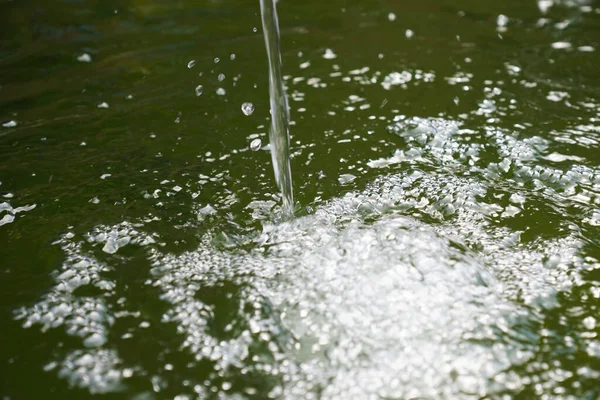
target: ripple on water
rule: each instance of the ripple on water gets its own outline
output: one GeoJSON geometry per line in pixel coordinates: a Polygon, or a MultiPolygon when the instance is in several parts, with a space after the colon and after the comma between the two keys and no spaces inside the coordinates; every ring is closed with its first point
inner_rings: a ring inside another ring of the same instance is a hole
{"type": "MultiPolygon", "coordinates": [[[[556,306],[556,292],[578,284],[580,270],[590,266],[578,254],[583,242],[574,233],[524,243],[518,232],[489,222],[498,205],[483,202],[494,190],[481,182],[441,172],[427,174],[414,167],[407,172],[378,178],[363,191],[350,193],[317,209],[313,214],[280,224],[266,223],[249,251],[225,250],[209,233],[196,250],[177,255],[162,251],[158,235],[142,233],[144,226],[125,223],[112,227],[97,227],[82,241],[68,233],[59,241],[68,259],[56,278],[56,286],[34,306],[21,309],[17,316],[26,326],[40,325],[42,329],[63,328],[67,334],[81,338],[81,347],[72,351],[54,366],[74,386],[86,387],[92,392],[119,390],[132,374],[140,374],[145,365],[124,365],[116,351],[107,344],[106,336],[123,334],[114,323],[115,313],[107,304],[117,283],[104,277],[111,267],[92,251],[98,247],[108,254],[118,253],[122,246],[144,246],[152,266],[146,284],[157,289],[160,300],[169,306],[157,323],[174,323],[173,334],[181,337],[181,350],[189,353],[197,363],[213,365],[205,379],[185,377],[206,389],[213,387],[226,391],[219,382],[234,382],[246,373],[256,378],[257,387],[245,387],[244,392],[284,398],[319,398],[330,399],[380,397],[475,398],[525,386],[525,378],[505,371],[532,360],[538,333],[514,328],[538,319],[539,312],[556,306]],[[75,289],[87,285],[102,290],[98,297],[75,295],[75,289]],[[418,221],[424,219],[439,221],[431,226],[418,221]]],[[[514,205],[526,201],[515,196],[514,205]]],[[[440,127],[440,134],[453,137],[440,127]]]]}
{"type": "MultiPolygon", "coordinates": [[[[168,387],[169,376],[150,378],[144,361],[126,361],[107,338],[143,336],[150,326],[168,330],[181,348],[165,347],[164,352],[183,351],[193,360],[184,365],[173,365],[197,395],[235,392],[251,397],[344,399],[351,398],[475,398],[518,392],[536,381],[548,392],[561,389],[561,368],[536,360],[548,335],[534,326],[542,324],[546,312],[560,306],[559,296],[583,285],[582,272],[599,268],[597,260],[581,255],[585,241],[577,227],[600,225],[600,169],[576,163],[560,168],[556,164],[566,160],[548,140],[487,125],[471,130],[465,122],[444,118],[410,118],[398,114],[387,129],[401,140],[393,156],[368,161],[368,167],[386,172],[363,189],[329,201],[310,214],[291,221],[270,223],[274,201],[253,201],[248,205],[255,220],[263,221],[262,231],[237,236],[215,231],[204,234],[197,249],[179,254],[168,253],[160,236],[148,231],[147,221],[95,227],[83,239],[67,232],[58,242],[66,258],[53,286],[35,305],[21,308],[16,315],[27,329],[37,324],[42,330],[61,329],[80,343],[46,366],[73,385],[96,393],[125,390],[129,378],[147,379],[156,392],[168,387]],[[145,285],[167,309],[132,328],[114,323],[122,315],[141,315],[113,275],[116,264],[128,259],[123,248],[143,247],[149,268],[145,285]],[[576,212],[560,216],[558,228],[541,236],[523,215],[575,208],[576,212]]],[[[387,89],[435,77],[417,70],[386,75],[380,83],[387,89]]],[[[170,181],[160,182],[172,188],[144,194],[150,200],[187,191],[170,181]]],[[[488,117],[498,111],[496,102],[486,99],[471,115],[488,117]]],[[[210,204],[196,207],[199,224],[218,211],[210,204]]],[[[372,84],[367,68],[349,72],[357,81],[372,84]]],[[[598,354],[598,343],[589,338],[582,341],[582,352],[598,354]]],[[[352,109],[366,103],[364,98],[353,94],[342,103],[352,109]]],[[[239,201],[235,194],[225,190],[217,208],[239,201]]],[[[200,183],[219,182],[227,170],[213,176],[200,175],[200,183]]],[[[452,84],[468,82],[473,76],[458,74],[447,80],[452,84]]],[[[338,175],[340,184],[351,184],[357,175],[347,173],[338,175]]],[[[252,136],[251,149],[260,149],[260,139],[252,136]]],[[[14,215],[18,211],[4,202],[6,215],[14,215]]],[[[577,128],[583,137],[594,129],[577,128]]],[[[585,329],[595,322],[586,317],[585,329]]],[[[552,100],[565,98],[552,92],[552,100]]]]}

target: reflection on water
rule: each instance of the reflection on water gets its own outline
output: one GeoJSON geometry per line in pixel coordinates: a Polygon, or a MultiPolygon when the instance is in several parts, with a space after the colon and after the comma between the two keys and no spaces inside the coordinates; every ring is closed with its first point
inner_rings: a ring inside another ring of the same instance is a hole
{"type": "MultiPolygon", "coordinates": [[[[530,327],[543,321],[543,315],[557,307],[557,293],[582,285],[581,272],[599,267],[596,262],[582,255],[583,242],[573,227],[555,237],[523,237],[526,232],[514,228],[522,214],[540,212],[530,206],[528,185],[542,186],[546,201],[557,202],[565,189],[580,193],[600,179],[599,170],[579,167],[562,173],[548,167],[530,167],[546,147],[540,138],[518,140],[500,131],[483,133],[494,152],[505,155],[502,162],[481,166],[480,147],[461,143],[475,133],[460,130],[454,122],[437,119],[405,119],[389,127],[415,146],[405,152],[399,151],[390,159],[371,161],[372,168],[404,163],[405,173],[379,177],[362,192],[353,192],[317,208],[312,214],[282,224],[265,223],[248,251],[221,246],[209,232],[196,250],[177,255],[162,252],[158,233],[143,233],[144,223],[95,228],[84,241],[67,233],[60,242],[67,259],[56,279],[56,287],[32,308],[23,308],[17,316],[28,326],[63,327],[68,334],[80,337],[86,351],[74,350],[61,362],[49,364],[73,384],[98,392],[119,389],[123,379],[141,366],[124,364],[106,343],[111,336],[134,340],[150,329],[141,322],[136,329],[120,330],[114,319],[140,316],[140,309],[128,309],[126,297],[120,304],[115,288],[119,283],[105,277],[111,268],[92,255],[99,249],[113,255],[122,247],[143,246],[151,268],[144,284],[156,288],[158,298],[169,305],[159,322],[172,324],[180,339],[180,348],[192,356],[185,368],[213,365],[203,378],[189,376],[197,394],[204,396],[212,390],[242,389],[247,394],[287,398],[444,397],[477,398],[525,388],[535,376],[548,391],[560,387],[551,375],[535,375],[546,368],[533,358],[543,334],[530,327]],[[72,293],[84,286],[94,286],[98,295],[81,298],[72,293]],[[468,169],[481,179],[464,178],[442,171],[468,169]],[[511,369],[528,363],[534,374],[520,375],[511,369]],[[426,173],[419,167],[434,164],[440,172],[426,173]],[[507,176],[522,189],[506,188],[507,176]],[[118,307],[109,311],[105,298],[118,307]],[[253,379],[245,384],[242,377],[248,374],[253,379]]],[[[586,341],[586,351],[593,351],[595,340],[586,341]]],[[[591,372],[581,371],[581,378],[592,378],[591,372]]],[[[259,214],[263,204],[251,205],[259,214]]]]}
{"type": "MultiPolygon", "coordinates": [[[[599,284],[600,169],[599,158],[600,85],[596,72],[600,10],[594,3],[558,2],[483,4],[464,1],[444,7],[426,1],[401,9],[393,2],[354,4],[281,2],[286,83],[295,122],[291,144],[297,201],[305,207],[294,220],[280,221],[281,208],[265,144],[269,123],[263,43],[257,5],[187,5],[181,14],[140,1],[115,13],[122,35],[138,36],[142,17],[161,23],[163,34],[150,44],[122,42],[136,51],[126,56],[102,39],[70,50],[74,63],[56,70],[71,75],[58,104],[49,96],[32,101],[31,92],[0,92],[1,121],[18,123],[1,129],[0,228],[5,263],[2,305],[13,314],[2,331],[12,397],[115,395],[134,398],[299,399],[520,398],[589,399],[600,397],[599,284]],[[197,30],[224,38],[218,45],[203,43],[160,46],[176,37],[199,37],[197,30]],[[222,26],[210,22],[218,14],[222,26]]],[[[1,64],[16,83],[18,62],[1,64]]]]}

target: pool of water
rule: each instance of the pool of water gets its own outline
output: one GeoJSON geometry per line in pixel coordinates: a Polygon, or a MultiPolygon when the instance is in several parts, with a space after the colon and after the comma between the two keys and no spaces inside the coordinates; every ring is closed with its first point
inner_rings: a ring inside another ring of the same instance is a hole
{"type": "Polygon", "coordinates": [[[600,395],[600,66],[600,3],[593,1],[526,0],[320,1],[283,0],[278,3],[284,80],[289,94],[292,168],[296,219],[284,219],[268,146],[269,115],[268,70],[258,1],[222,0],[164,2],[144,0],[3,2],[0,44],[0,341],[0,393],[7,399],[35,398],[230,399],[466,399],[495,398],[597,399],[600,395]]]}

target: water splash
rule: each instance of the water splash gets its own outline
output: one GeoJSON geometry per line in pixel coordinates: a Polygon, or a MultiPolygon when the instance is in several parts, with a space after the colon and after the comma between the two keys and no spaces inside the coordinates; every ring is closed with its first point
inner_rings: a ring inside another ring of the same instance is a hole
{"type": "Polygon", "coordinates": [[[260,0],[262,22],[269,64],[269,78],[271,117],[270,142],[272,159],[276,181],[281,191],[284,212],[290,216],[293,212],[293,191],[291,174],[289,144],[289,111],[282,76],[281,57],[279,45],[279,31],[275,0],[260,0]]]}

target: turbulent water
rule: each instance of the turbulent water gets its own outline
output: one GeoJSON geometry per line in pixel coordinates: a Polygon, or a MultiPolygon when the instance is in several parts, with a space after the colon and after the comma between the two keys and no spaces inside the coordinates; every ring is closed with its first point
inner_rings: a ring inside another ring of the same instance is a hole
{"type": "MultiPolygon", "coordinates": [[[[212,232],[205,235],[197,249],[176,256],[160,249],[161,235],[144,230],[142,220],[97,227],[83,238],[67,233],[58,241],[67,259],[55,278],[55,286],[35,305],[21,309],[17,316],[26,327],[59,328],[80,339],[84,349],[74,350],[62,360],[47,365],[75,386],[87,387],[92,393],[116,390],[131,373],[144,374],[143,365],[125,366],[116,351],[107,346],[111,337],[133,340],[151,327],[114,324],[117,319],[140,315],[140,310],[129,306],[119,280],[109,278],[114,267],[96,258],[99,250],[113,255],[123,247],[143,247],[150,267],[145,283],[167,307],[159,321],[178,333],[180,351],[191,354],[187,364],[171,366],[177,371],[208,362],[213,369],[202,378],[182,372],[200,396],[234,387],[249,395],[289,398],[475,398],[498,395],[535,385],[536,392],[557,391],[566,379],[595,380],[596,372],[586,367],[571,371],[535,359],[549,333],[538,328],[547,313],[558,307],[557,296],[583,284],[580,273],[600,267],[596,260],[583,256],[584,241],[577,227],[597,223],[600,209],[593,205],[575,221],[565,220],[561,233],[544,238],[516,228],[520,214],[541,212],[527,205],[540,192],[553,208],[567,192],[576,199],[599,189],[600,170],[581,166],[563,171],[534,164],[547,145],[541,138],[517,139],[501,130],[482,130],[479,134],[486,137],[487,150],[502,156],[500,163],[479,164],[479,146],[469,144],[476,133],[459,127],[456,122],[440,119],[403,119],[389,128],[412,144],[408,151],[399,151],[390,158],[370,161],[372,167],[404,162],[404,172],[380,177],[360,192],[352,192],[317,208],[313,213],[285,223],[264,223],[262,231],[244,240],[249,250],[231,249],[214,241],[212,232]],[[87,286],[94,288],[95,296],[77,297],[73,293],[87,286]],[[424,166],[437,166],[437,172],[423,172],[424,166]],[[491,220],[507,221],[502,225],[490,224],[491,220]]],[[[583,332],[575,339],[592,356],[600,349],[594,335],[584,335],[595,330],[595,316],[581,314],[583,332]]],[[[259,215],[264,206],[256,202],[249,205],[259,215]]],[[[600,292],[592,289],[588,296],[598,298],[600,292]]],[[[151,378],[157,388],[163,378],[151,378]]]]}
{"type": "MultiPolygon", "coordinates": [[[[267,137],[270,104],[261,101],[265,87],[255,89],[245,60],[265,69],[260,33],[240,44],[241,32],[223,46],[236,48],[236,57],[188,57],[173,68],[192,71],[183,91],[193,99],[165,117],[164,128],[148,123],[122,130],[116,129],[147,105],[160,111],[166,95],[140,89],[131,100],[107,99],[108,110],[94,98],[91,105],[98,116],[84,132],[71,126],[73,137],[51,143],[47,160],[36,135],[29,143],[26,134],[51,127],[21,111],[15,126],[4,127],[3,150],[15,176],[2,169],[0,229],[15,251],[4,250],[9,310],[7,342],[16,349],[7,357],[14,382],[6,383],[8,395],[19,399],[38,390],[27,381],[34,376],[40,391],[81,398],[93,395],[141,400],[167,398],[274,399],[594,399],[600,396],[599,232],[600,222],[600,82],[597,77],[599,6],[594,3],[565,2],[511,3],[507,11],[463,2],[444,11],[425,1],[405,16],[388,1],[370,7],[280,3],[282,17],[289,14],[287,37],[290,74],[284,77],[296,120],[291,145],[298,202],[304,206],[295,219],[287,219],[271,179],[268,148],[251,153],[252,141],[267,137]],[[41,182],[12,183],[28,174],[35,160],[50,169],[41,182]],[[57,157],[65,150],[74,151],[71,178],[62,177],[57,157]],[[251,100],[255,112],[239,112],[251,100]],[[198,101],[211,112],[200,116],[198,101]],[[374,38],[394,38],[380,44],[374,38]]],[[[180,35],[189,24],[169,32],[180,35]]],[[[189,54],[186,46],[175,54],[189,54]]],[[[248,17],[240,11],[239,24],[248,17]]]]}

